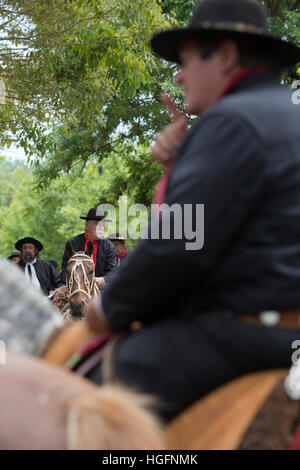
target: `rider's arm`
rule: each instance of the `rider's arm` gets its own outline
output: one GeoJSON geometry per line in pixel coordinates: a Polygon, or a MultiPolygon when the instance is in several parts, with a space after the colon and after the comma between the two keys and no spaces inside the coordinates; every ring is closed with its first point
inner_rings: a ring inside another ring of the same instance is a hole
{"type": "Polygon", "coordinates": [[[65,285],[66,283],[66,271],[68,259],[69,259],[67,255],[66,254],[66,250],[63,255],[61,269],[60,279],[61,285],[65,285]]]}
{"type": "Polygon", "coordinates": [[[114,274],[117,270],[116,257],[115,253],[115,249],[112,243],[108,240],[106,240],[107,245],[106,252],[106,262],[104,279],[106,283],[110,282],[114,274]]]}
{"type": "Polygon", "coordinates": [[[62,280],[61,276],[57,271],[52,265],[50,265],[51,283],[51,285],[55,287],[56,288],[60,287],[64,285],[64,283],[62,280]]]}

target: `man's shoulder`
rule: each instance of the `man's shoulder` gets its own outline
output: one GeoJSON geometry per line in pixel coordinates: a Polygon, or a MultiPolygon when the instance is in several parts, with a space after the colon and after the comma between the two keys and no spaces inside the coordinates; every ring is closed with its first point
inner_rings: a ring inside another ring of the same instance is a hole
{"type": "Polygon", "coordinates": [[[73,237],[68,240],[72,245],[75,250],[78,244],[80,244],[85,241],[84,233],[81,233],[73,237]]]}
{"type": "Polygon", "coordinates": [[[84,238],[84,232],[81,233],[73,237],[68,240],[70,242],[77,240],[85,239],[84,238]]]}
{"type": "Polygon", "coordinates": [[[277,84],[273,84],[268,86],[257,88],[246,88],[236,93],[233,93],[226,96],[212,107],[209,111],[214,111],[216,110],[226,112],[233,111],[238,114],[244,114],[245,109],[255,114],[259,114],[262,112],[271,112],[272,110],[284,107],[291,109],[293,109],[290,89],[283,85],[277,84]]]}
{"type": "Polygon", "coordinates": [[[47,261],[39,258],[38,259],[37,257],[36,262],[37,265],[42,267],[46,269],[51,269],[52,264],[47,261]]]}
{"type": "Polygon", "coordinates": [[[114,246],[112,242],[108,239],[104,237],[100,239],[100,243],[107,249],[114,249],[114,246]]]}
{"type": "Polygon", "coordinates": [[[230,94],[207,109],[198,121],[193,127],[190,134],[191,140],[200,137],[202,142],[206,142],[205,135],[209,137],[209,143],[214,141],[213,137],[222,134],[222,129],[232,132],[232,136],[235,140],[242,139],[244,134],[250,135],[252,139],[257,140],[258,145],[277,146],[287,139],[299,139],[299,130],[300,108],[292,104],[291,91],[286,87],[279,85],[269,86],[249,89],[245,88],[239,92],[230,94]]]}
{"type": "Polygon", "coordinates": [[[267,83],[257,87],[245,88],[235,93],[230,94],[226,96],[207,111],[206,116],[209,117],[216,114],[222,115],[230,120],[230,118],[236,118],[240,120],[241,125],[248,125],[259,134],[270,131],[273,132],[273,138],[277,136],[276,128],[280,131],[285,131],[287,126],[291,130],[294,126],[296,131],[299,127],[298,125],[300,113],[300,109],[293,104],[292,95],[292,90],[282,84],[275,82],[267,83]]]}

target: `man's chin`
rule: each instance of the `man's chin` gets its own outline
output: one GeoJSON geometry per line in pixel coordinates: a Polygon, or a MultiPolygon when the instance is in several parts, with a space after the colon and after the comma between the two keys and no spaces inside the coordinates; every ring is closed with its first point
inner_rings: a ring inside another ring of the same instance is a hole
{"type": "Polygon", "coordinates": [[[192,103],[185,102],[185,104],[184,108],[186,113],[191,116],[200,116],[204,110],[209,106],[207,105],[206,107],[204,104],[200,103],[198,105],[195,103],[190,102],[192,103]]]}

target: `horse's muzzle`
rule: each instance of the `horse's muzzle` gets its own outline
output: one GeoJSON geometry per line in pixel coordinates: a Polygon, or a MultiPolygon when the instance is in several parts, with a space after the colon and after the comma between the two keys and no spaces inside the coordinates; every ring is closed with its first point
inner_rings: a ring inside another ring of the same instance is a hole
{"type": "Polygon", "coordinates": [[[72,315],[75,317],[79,317],[83,316],[83,312],[84,302],[79,303],[79,304],[71,302],[70,301],[70,306],[72,315]]]}

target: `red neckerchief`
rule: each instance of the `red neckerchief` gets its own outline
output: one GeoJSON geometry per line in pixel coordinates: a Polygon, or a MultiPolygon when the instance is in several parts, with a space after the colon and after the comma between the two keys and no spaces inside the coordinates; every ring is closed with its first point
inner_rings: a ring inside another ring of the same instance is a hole
{"type": "Polygon", "coordinates": [[[116,255],[116,259],[120,260],[119,259],[126,255],[127,251],[128,251],[126,247],[125,250],[121,255],[116,255]]]}
{"type": "MultiPolygon", "coordinates": [[[[235,86],[249,76],[265,72],[269,69],[264,66],[260,67],[252,68],[245,68],[232,77],[231,81],[229,83],[218,99],[219,100],[226,96],[235,86]]],[[[159,181],[156,190],[154,199],[154,203],[159,205],[164,202],[167,186],[170,175],[174,162],[170,162],[167,169],[165,174],[159,181]]]]}
{"type": "Polygon", "coordinates": [[[225,89],[220,96],[219,99],[221,99],[227,95],[235,86],[249,76],[259,74],[268,71],[268,69],[265,65],[260,67],[252,68],[243,68],[242,70],[232,77],[225,89]]]}
{"type": "Polygon", "coordinates": [[[84,236],[86,240],[85,246],[84,248],[84,252],[86,252],[88,242],[90,241],[92,242],[94,247],[93,254],[93,260],[95,268],[96,268],[97,250],[97,242],[100,240],[97,240],[89,239],[86,232],[85,232],[84,236]]]}

